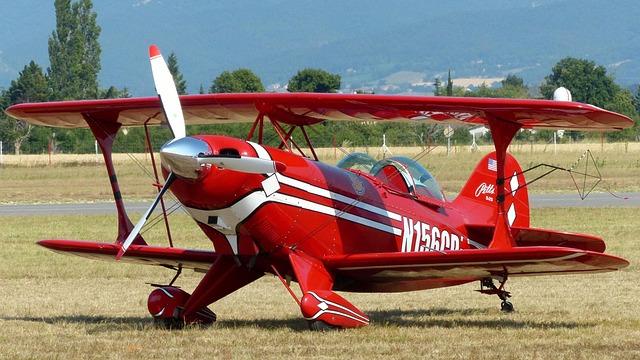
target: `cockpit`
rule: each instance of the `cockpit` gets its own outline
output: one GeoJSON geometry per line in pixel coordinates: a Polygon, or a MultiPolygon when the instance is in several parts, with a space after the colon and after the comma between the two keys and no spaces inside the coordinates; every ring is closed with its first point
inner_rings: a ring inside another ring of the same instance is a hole
{"type": "Polygon", "coordinates": [[[431,174],[426,169],[413,159],[401,156],[396,156],[377,161],[368,155],[363,153],[351,153],[338,162],[337,166],[344,169],[351,169],[370,174],[389,187],[399,191],[429,197],[437,200],[444,201],[444,195],[439,185],[431,174]]]}

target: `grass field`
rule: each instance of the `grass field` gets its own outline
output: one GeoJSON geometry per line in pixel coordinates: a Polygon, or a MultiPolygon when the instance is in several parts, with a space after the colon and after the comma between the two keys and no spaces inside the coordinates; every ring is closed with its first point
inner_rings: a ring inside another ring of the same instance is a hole
{"type": "MultiPolygon", "coordinates": [[[[146,298],[151,289],[145,282],[167,282],[173,273],[166,269],[94,261],[56,254],[34,245],[35,240],[45,238],[74,238],[110,241],[116,228],[113,216],[0,217],[3,236],[0,257],[0,358],[13,359],[49,358],[159,359],[190,358],[281,358],[285,357],[354,358],[536,359],[640,359],[640,314],[638,307],[640,277],[637,208],[619,209],[533,209],[532,220],[536,226],[604,235],[609,247],[607,252],[628,258],[632,265],[621,272],[576,276],[518,278],[510,280],[507,287],[514,293],[515,314],[500,313],[498,298],[476,294],[477,284],[437,290],[395,294],[342,294],[372,317],[372,325],[362,329],[321,333],[308,331],[296,305],[276,279],[268,276],[211,306],[220,320],[209,328],[190,327],[179,332],[155,329],[146,310],[146,298]]],[[[187,216],[177,215],[172,220],[176,242],[185,247],[206,247],[208,242],[187,216]]],[[[190,292],[202,275],[188,272],[177,283],[190,292]]],[[[161,229],[157,226],[146,235],[147,239],[162,239],[161,229]]]]}
{"type": "MultiPolygon", "coordinates": [[[[108,179],[101,158],[96,159],[96,155],[53,155],[52,165],[48,165],[48,155],[5,156],[4,165],[0,170],[0,203],[24,203],[41,202],[50,203],[88,201],[112,201],[112,195],[108,179]]],[[[540,163],[546,163],[568,168],[589,148],[592,152],[605,181],[595,191],[610,189],[616,191],[640,191],[640,143],[620,144],[566,144],[558,145],[557,153],[553,152],[553,145],[512,145],[511,150],[525,169],[540,163]]],[[[434,175],[448,195],[459,191],[482,156],[491,150],[486,146],[475,152],[470,152],[467,147],[456,147],[454,152],[447,156],[445,147],[438,147],[418,160],[434,175]]],[[[150,158],[142,154],[132,155],[116,154],[115,161],[124,200],[152,199],[155,195],[150,158]]],[[[573,182],[567,172],[557,172],[530,186],[530,192],[576,192],[573,182]]],[[[345,154],[335,149],[318,149],[319,155],[323,161],[334,163],[345,154]]],[[[414,157],[421,152],[421,148],[391,148],[393,154],[414,157]]],[[[378,149],[351,148],[346,150],[366,152],[375,157],[381,156],[378,149]]],[[[531,178],[541,174],[541,169],[526,175],[531,178]]],[[[584,160],[575,170],[584,171],[584,160]]]]}

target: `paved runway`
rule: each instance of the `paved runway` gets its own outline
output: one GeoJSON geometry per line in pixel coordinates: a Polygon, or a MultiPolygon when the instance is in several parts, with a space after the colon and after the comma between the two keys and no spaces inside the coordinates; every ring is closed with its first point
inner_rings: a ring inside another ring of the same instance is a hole
{"type": "MultiPolygon", "coordinates": [[[[531,206],[535,208],[574,207],[640,207],[640,193],[621,193],[617,195],[625,198],[617,198],[607,193],[594,193],[589,195],[585,200],[581,200],[577,193],[570,194],[535,194],[530,196],[531,206]]],[[[20,216],[43,215],[104,214],[115,213],[115,206],[111,203],[75,203],[73,204],[32,204],[10,205],[0,205],[0,216],[20,216]]],[[[148,202],[130,202],[126,204],[127,213],[141,213],[145,211],[151,203],[148,202]]],[[[171,207],[171,203],[167,203],[167,207],[171,207]]]]}

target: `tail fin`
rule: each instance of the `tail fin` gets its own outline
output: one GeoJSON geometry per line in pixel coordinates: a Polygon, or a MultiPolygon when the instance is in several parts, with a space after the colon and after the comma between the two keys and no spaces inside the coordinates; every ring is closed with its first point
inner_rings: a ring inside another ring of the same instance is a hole
{"type": "MultiPolygon", "coordinates": [[[[495,225],[497,213],[497,193],[496,184],[497,172],[496,154],[492,152],[484,157],[478,164],[458,196],[453,202],[465,215],[467,224],[482,225],[495,225]]],[[[505,166],[505,206],[511,226],[524,227],[530,227],[530,217],[528,193],[525,179],[520,166],[513,156],[507,152],[505,166]]]]}

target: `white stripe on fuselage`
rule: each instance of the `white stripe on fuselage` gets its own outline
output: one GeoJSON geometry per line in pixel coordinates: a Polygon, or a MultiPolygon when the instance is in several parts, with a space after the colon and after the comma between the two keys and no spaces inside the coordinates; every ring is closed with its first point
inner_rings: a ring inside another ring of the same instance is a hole
{"type": "MultiPolygon", "coordinates": [[[[353,198],[336,193],[331,191],[284,175],[279,173],[276,173],[277,178],[280,183],[293,187],[306,192],[333,200],[364,210],[398,221],[403,221],[400,215],[382,208],[377,207],[367,203],[362,202],[358,199],[353,198]]],[[[258,144],[249,141],[248,143],[252,146],[261,159],[273,160],[265,148],[258,144]]]]}
{"type": "MultiPolygon", "coordinates": [[[[257,191],[248,195],[228,208],[212,210],[204,210],[186,207],[185,208],[195,220],[208,225],[226,235],[235,234],[235,227],[240,223],[246,219],[257,209],[263,204],[271,202],[284,204],[336,217],[399,236],[401,235],[401,229],[346,212],[338,210],[334,208],[296,197],[275,192],[267,197],[263,191],[257,191]],[[219,217],[223,221],[216,224],[210,224],[208,220],[212,217],[219,217]]],[[[237,251],[236,247],[233,251],[237,251]]]]}
{"type": "Polygon", "coordinates": [[[399,214],[362,202],[358,199],[351,198],[331,191],[326,189],[303,182],[286,176],[281,174],[275,174],[280,183],[302,190],[309,193],[333,200],[364,210],[398,221],[403,221],[399,214]]]}

